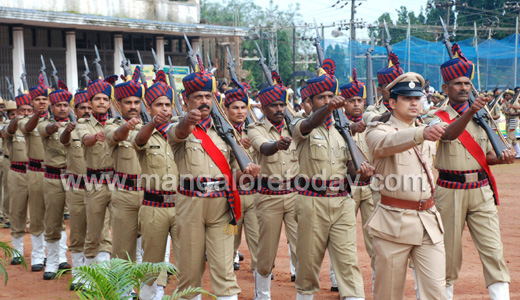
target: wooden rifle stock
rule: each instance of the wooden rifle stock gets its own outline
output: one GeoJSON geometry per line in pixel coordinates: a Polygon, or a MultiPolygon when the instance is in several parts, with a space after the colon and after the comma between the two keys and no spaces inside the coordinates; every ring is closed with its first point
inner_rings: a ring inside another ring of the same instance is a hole
{"type": "Polygon", "coordinates": [[[359,172],[361,164],[367,161],[367,159],[360,149],[358,147],[356,143],[353,139],[350,133],[349,122],[344,113],[341,109],[337,109],[333,111],[333,116],[335,120],[335,126],[345,140],[349,150],[356,172],[359,172]]]}

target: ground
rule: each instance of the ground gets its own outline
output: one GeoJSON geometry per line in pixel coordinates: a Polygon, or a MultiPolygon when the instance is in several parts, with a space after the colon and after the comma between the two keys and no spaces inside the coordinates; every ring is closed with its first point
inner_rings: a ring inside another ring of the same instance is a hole
{"type": "MultiPolygon", "coordinates": [[[[504,255],[511,274],[512,281],[510,287],[510,293],[511,299],[520,299],[520,287],[519,283],[520,273],[520,228],[520,206],[517,201],[519,191],[517,178],[520,168],[520,159],[515,164],[491,167],[497,179],[501,203],[499,211],[502,241],[504,245],[504,255]]],[[[20,266],[9,266],[7,268],[10,277],[7,285],[3,286],[3,278],[0,278],[0,299],[67,299],[76,298],[73,292],[67,291],[67,285],[71,275],[66,275],[59,280],[49,281],[42,281],[42,272],[33,272],[25,270],[20,266]]],[[[464,234],[463,265],[459,279],[454,288],[455,299],[489,299],[488,293],[484,283],[482,268],[476,249],[466,228],[464,234]]],[[[289,261],[286,237],[282,234],[271,290],[273,299],[296,299],[296,294],[294,283],[290,281],[289,261]]],[[[250,269],[250,260],[246,244],[243,242],[239,250],[245,255],[245,259],[241,264],[241,269],[235,272],[242,291],[238,299],[253,299],[254,293],[254,283],[253,274],[250,269]]],[[[372,299],[371,290],[371,272],[369,258],[365,251],[359,216],[358,219],[358,254],[360,266],[364,280],[366,299],[372,299]]],[[[320,276],[321,288],[314,298],[318,300],[327,299],[338,299],[338,293],[330,292],[329,263],[327,255],[324,260],[320,276]]],[[[414,299],[413,280],[412,272],[408,272],[405,299],[414,299]]],[[[25,257],[30,257],[31,246],[30,236],[26,235],[24,239],[25,246],[25,257]]],[[[10,237],[8,229],[0,229],[0,241],[9,241],[10,237]]],[[[204,288],[211,291],[208,268],[204,276],[204,288]]],[[[175,286],[171,284],[166,288],[166,292],[171,294],[175,286]]]]}

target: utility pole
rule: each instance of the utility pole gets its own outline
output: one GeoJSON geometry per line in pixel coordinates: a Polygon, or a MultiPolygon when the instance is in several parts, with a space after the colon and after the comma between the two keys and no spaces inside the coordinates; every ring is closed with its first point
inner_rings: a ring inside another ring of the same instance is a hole
{"type": "Polygon", "coordinates": [[[271,67],[274,69],[272,70],[278,70],[278,52],[277,31],[277,21],[274,17],[273,0],[270,0],[270,6],[269,10],[271,17],[272,24],[271,35],[269,40],[270,58],[269,62],[271,67]]]}
{"type": "Polygon", "coordinates": [[[457,0],[453,1],[435,1],[431,3],[427,4],[427,8],[431,8],[433,7],[441,9],[446,9],[446,19],[445,21],[446,27],[449,31],[450,19],[450,12],[453,6],[456,6],[467,7],[467,3],[462,3],[462,1],[460,0],[457,0]]]}
{"type": "MultiPolygon", "coordinates": [[[[293,39],[292,37],[293,45],[293,75],[296,71],[296,28],[294,24],[293,25],[293,39]]],[[[293,86],[293,90],[297,91],[296,90],[296,78],[294,77],[292,78],[293,86]]]]}
{"type": "Polygon", "coordinates": [[[355,0],[351,0],[351,18],[350,22],[351,36],[351,40],[355,40],[356,38],[355,28],[354,24],[355,14],[355,0]]]}

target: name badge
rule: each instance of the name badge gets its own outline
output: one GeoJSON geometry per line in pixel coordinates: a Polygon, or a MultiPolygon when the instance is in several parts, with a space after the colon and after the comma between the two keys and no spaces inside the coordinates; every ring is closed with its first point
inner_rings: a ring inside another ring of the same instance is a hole
{"type": "Polygon", "coordinates": [[[198,143],[201,144],[202,142],[202,140],[194,138],[190,138],[190,142],[198,143]]]}
{"type": "Polygon", "coordinates": [[[159,149],[162,148],[158,145],[152,145],[151,144],[150,149],[159,149]]]}
{"type": "Polygon", "coordinates": [[[313,135],[313,139],[324,140],[324,137],[320,135],[313,135]]]}

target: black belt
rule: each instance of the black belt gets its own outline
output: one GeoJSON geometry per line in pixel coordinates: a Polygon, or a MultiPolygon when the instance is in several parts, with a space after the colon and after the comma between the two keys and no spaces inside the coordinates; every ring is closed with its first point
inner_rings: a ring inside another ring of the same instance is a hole
{"type": "Polygon", "coordinates": [[[226,190],[226,181],[222,180],[217,180],[209,182],[197,182],[191,179],[185,179],[181,181],[181,187],[186,190],[188,190],[205,193],[209,191],[207,190],[216,191],[222,191],[226,190]]]}
{"type": "Polygon", "coordinates": [[[472,173],[462,174],[457,174],[440,171],[439,172],[439,177],[437,177],[441,180],[449,181],[462,183],[466,183],[467,181],[467,176],[470,174],[476,174],[477,178],[472,182],[477,181],[481,181],[488,178],[488,177],[487,173],[483,172],[472,173]]]}
{"type": "Polygon", "coordinates": [[[63,168],[58,168],[49,166],[45,166],[45,173],[57,175],[62,175],[65,171],[67,169],[63,168]]]}
{"type": "Polygon", "coordinates": [[[164,203],[165,201],[165,197],[172,197],[175,195],[161,195],[147,192],[146,190],[144,193],[144,199],[148,201],[160,203],[164,203]]]}
{"type": "Polygon", "coordinates": [[[9,159],[9,155],[4,154],[3,156],[5,156],[3,157],[9,159]]]}
{"type": "Polygon", "coordinates": [[[26,172],[27,167],[26,166],[26,165],[11,164],[10,168],[11,167],[13,169],[15,169],[21,171],[26,172]]]}
{"type": "Polygon", "coordinates": [[[41,162],[39,162],[29,161],[29,167],[37,168],[38,169],[42,169],[42,165],[41,162]]]}
{"type": "Polygon", "coordinates": [[[99,180],[103,174],[109,175],[110,178],[112,178],[114,174],[114,172],[113,170],[109,171],[91,170],[87,169],[87,177],[91,177],[96,176],[99,180]]]}
{"type": "Polygon", "coordinates": [[[276,190],[288,190],[294,187],[295,183],[295,179],[294,178],[287,181],[274,181],[270,180],[267,178],[263,177],[260,182],[261,186],[262,187],[267,189],[276,190]]]}
{"type": "MultiPolygon", "coordinates": [[[[312,182],[309,180],[302,177],[299,177],[298,183],[300,188],[301,187],[305,187],[307,191],[308,191],[322,195],[327,195],[329,186],[328,187],[325,183],[321,186],[313,186],[312,182]]],[[[347,181],[343,186],[347,188],[340,189],[337,191],[337,195],[338,194],[344,193],[346,191],[351,194],[351,188],[347,181]]]]}

